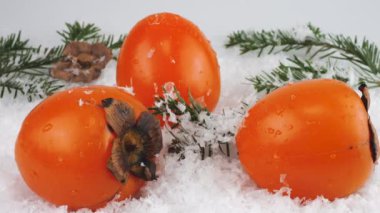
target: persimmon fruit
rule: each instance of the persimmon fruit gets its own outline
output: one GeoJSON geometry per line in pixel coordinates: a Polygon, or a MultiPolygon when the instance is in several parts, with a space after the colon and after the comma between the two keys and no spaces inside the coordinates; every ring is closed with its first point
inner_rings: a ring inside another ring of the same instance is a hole
{"type": "Polygon", "coordinates": [[[220,78],[219,67],[216,55],[209,42],[205,36],[197,26],[188,20],[178,15],[170,13],[157,13],[149,16],[141,20],[133,27],[125,39],[121,48],[117,66],[117,86],[132,87],[136,98],[142,102],[146,107],[150,107],[154,105],[154,99],[155,95],[162,95],[162,88],[165,83],[173,82],[181,95],[188,102],[190,93],[195,100],[205,106],[208,110],[212,111],[217,104],[220,94],[220,78]]]}
{"type": "Polygon", "coordinates": [[[371,136],[372,132],[369,117],[365,106],[356,92],[344,83],[336,80],[320,79],[316,80],[309,80],[287,85],[274,91],[266,96],[250,109],[239,130],[236,138],[240,161],[247,172],[259,187],[265,188],[272,192],[288,186],[291,190],[290,196],[302,198],[311,199],[321,196],[331,200],[347,196],[356,191],[366,183],[374,168],[374,161],[376,161],[378,144],[371,136]]]}
{"type": "Polygon", "coordinates": [[[70,210],[85,208],[96,209],[103,206],[119,193],[119,201],[132,196],[136,196],[139,190],[144,184],[143,180],[133,175],[128,175],[128,180],[123,184],[116,178],[107,166],[113,149],[113,142],[117,136],[108,125],[106,119],[106,113],[102,106],[102,100],[116,99],[125,103],[132,109],[136,117],[145,112],[146,108],[137,100],[122,89],[104,86],[89,86],[76,88],[56,93],[44,100],[31,111],[25,119],[20,130],[15,147],[15,156],[18,167],[25,182],[34,192],[46,200],[57,205],[67,205],[70,210]]]}

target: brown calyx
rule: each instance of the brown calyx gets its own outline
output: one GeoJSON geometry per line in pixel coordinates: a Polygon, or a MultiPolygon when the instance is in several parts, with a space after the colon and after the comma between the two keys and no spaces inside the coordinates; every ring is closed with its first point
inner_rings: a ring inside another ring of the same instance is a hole
{"type": "Polygon", "coordinates": [[[126,183],[129,174],[131,174],[146,181],[156,180],[156,165],[154,161],[155,155],[159,153],[162,148],[162,136],[160,122],[151,114],[147,112],[142,112],[137,120],[135,118],[135,114],[133,108],[121,101],[110,98],[102,100],[102,105],[105,111],[107,124],[117,137],[113,143],[112,152],[107,167],[121,183],[126,183]]]}
{"type": "MultiPolygon", "coordinates": [[[[370,138],[369,139],[371,155],[373,161],[375,164],[379,156],[378,149],[379,151],[379,142],[377,132],[374,126],[371,121],[369,114],[368,117],[368,122],[369,134],[370,138]]],[[[366,85],[364,83],[359,86],[359,90],[360,90],[362,94],[361,99],[364,105],[367,112],[367,114],[370,106],[370,97],[368,89],[366,85]]]]}
{"type": "Polygon", "coordinates": [[[50,75],[55,78],[60,79],[67,81],[74,82],[90,82],[96,79],[100,76],[101,71],[112,58],[112,51],[103,44],[101,43],[91,44],[84,42],[79,42],[75,41],[66,45],[63,51],[63,58],[59,61],[53,66],[50,71],[50,75]]]}

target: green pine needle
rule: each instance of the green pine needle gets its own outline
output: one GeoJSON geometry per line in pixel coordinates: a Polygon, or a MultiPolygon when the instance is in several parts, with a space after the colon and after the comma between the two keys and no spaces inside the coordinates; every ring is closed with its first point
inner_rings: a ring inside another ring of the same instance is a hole
{"type": "MultiPolygon", "coordinates": [[[[151,110],[154,115],[169,116],[170,116],[170,112],[175,114],[176,117],[189,113],[192,122],[199,122],[199,114],[202,112],[208,112],[207,108],[204,107],[197,102],[195,101],[190,92],[190,90],[188,94],[189,94],[190,104],[186,103],[186,102],[181,96],[178,90],[174,87],[173,92],[177,98],[173,98],[170,96],[166,96],[166,98],[161,96],[156,96],[155,100],[156,105],[148,109],[151,110]],[[179,107],[179,105],[183,105],[185,107],[183,111],[179,107]]],[[[164,94],[168,94],[168,92],[164,87],[163,90],[164,94]]]]}
{"type": "MultiPolygon", "coordinates": [[[[227,48],[235,46],[239,46],[242,55],[251,51],[257,51],[259,57],[263,54],[275,54],[279,52],[287,52],[305,50],[306,61],[301,62],[298,58],[290,59],[299,70],[295,73],[296,68],[282,64],[271,73],[267,73],[249,79],[253,82],[256,91],[272,91],[275,86],[269,80],[278,82],[281,84],[289,81],[281,79],[288,74],[293,73],[292,75],[297,74],[299,78],[294,78],[294,80],[299,80],[308,79],[306,73],[311,72],[305,68],[310,68],[311,60],[331,59],[347,61],[353,65],[360,78],[359,79],[370,84],[370,87],[376,87],[380,86],[380,52],[377,46],[373,43],[364,38],[360,42],[357,37],[352,38],[347,36],[339,35],[325,34],[321,32],[320,28],[316,27],[311,24],[306,25],[310,31],[311,35],[304,38],[298,38],[295,31],[274,30],[270,31],[254,31],[250,32],[240,31],[234,33],[229,36],[226,45],[227,48]],[[302,65],[308,65],[305,67],[302,65]]],[[[323,73],[324,69],[320,67],[313,73],[323,73]]],[[[318,75],[312,78],[323,77],[318,75]]],[[[344,79],[338,76],[335,78],[344,79]]]]}
{"type": "Polygon", "coordinates": [[[62,51],[62,47],[51,48],[51,49],[29,46],[29,41],[21,38],[21,31],[19,33],[0,38],[0,98],[7,94],[11,95],[15,98],[19,95],[25,95],[29,101],[31,101],[36,98],[41,98],[49,95],[63,86],[56,81],[50,78],[48,73],[48,69],[51,65],[53,63],[60,59],[62,51]]]}
{"type": "Polygon", "coordinates": [[[62,38],[62,42],[66,44],[71,42],[74,41],[87,41],[97,39],[99,38],[99,34],[100,30],[95,24],[83,24],[85,23],[80,24],[77,20],[74,24],[66,23],[65,25],[67,29],[66,30],[58,31],[57,32],[62,38]]]}
{"type": "Polygon", "coordinates": [[[99,32],[102,30],[93,24],[88,24],[76,22],[72,24],[66,23],[66,29],[56,32],[62,37],[63,45],[51,48],[43,48],[40,46],[31,46],[28,39],[23,39],[20,32],[0,37],[0,99],[9,94],[15,98],[20,95],[25,97],[30,101],[38,98],[42,98],[50,95],[64,86],[62,81],[57,80],[50,77],[49,72],[50,67],[61,58],[64,46],[73,41],[84,41],[92,43],[103,43],[112,50],[116,50],[120,48],[123,42],[125,36],[123,35],[116,38],[112,35],[107,36],[99,32]]]}
{"type": "Polygon", "coordinates": [[[284,85],[289,83],[306,79],[317,79],[325,77],[329,77],[335,79],[345,82],[348,82],[348,78],[344,77],[345,73],[341,69],[329,67],[319,66],[314,65],[310,60],[302,60],[295,56],[293,58],[289,58],[286,64],[282,63],[270,73],[263,73],[253,77],[247,78],[252,83],[254,87],[257,92],[266,91],[264,92],[269,93],[278,88],[284,85]],[[332,76],[328,76],[329,73],[332,76]]]}
{"type": "Polygon", "coordinates": [[[118,49],[120,48],[123,42],[125,35],[121,35],[115,40],[114,36],[112,35],[107,36],[103,34],[100,33],[101,31],[99,27],[92,23],[87,24],[83,23],[76,22],[73,23],[75,24],[66,23],[66,29],[56,32],[62,37],[62,41],[65,45],[73,41],[83,41],[93,43],[103,43],[109,48],[113,50],[118,49]]]}

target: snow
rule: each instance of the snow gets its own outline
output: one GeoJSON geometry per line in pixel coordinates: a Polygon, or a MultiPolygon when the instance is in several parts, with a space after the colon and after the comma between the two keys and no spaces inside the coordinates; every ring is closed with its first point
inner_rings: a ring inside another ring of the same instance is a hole
{"type": "MultiPolygon", "coordinates": [[[[178,156],[165,153],[165,147],[160,155],[159,176],[157,181],[149,182],[142,190],[142,196],[138,199],[132,199],[121,202],[111,202],[97,212],[212,212],[305,212],[309,213],[326,212],[378,212],[378,205],[380,201],[380,168],[376,166],[374,173],[362,189],[348,197],[331,202],[323,198],[318,198],[312,201],[304,202],[281,195],[288,189],[282,189],[274,195],[257,187],[244,171],[236,158],[227,158],[222,155],[217,155],[202,161],[198,154],[188,151],[184,160],[178,162],[178,156]]],[[[68,211],[65,206],[57,207],[44,201],[34,194],[25,184],[19,174],[14,158],[14,147],[18,132],[24,118],[41,100],[36,100],[30,103],[21,98],[14,100],[10,96],[0,100],[0,142],[0,212],[51,212],[55,213],[68,211]]],[[[265,70],[270,70],[278,65],[279,60],[285,60],[287,55],[281,54],[257,58],[255,54],[239,55],[238,49],[225,49],[223,45],[226,36],[215,36],[210,38],[213,46],[218,55],[221,72],[222,90],[221,98],[215,116],[220,119],[212,119],[208,122],[222,132],[232,127],[234,132],[241,118],[235,114],[233,109],[241,107],[243,102],[252,105],[260,96],[254,92],[253,88],[245,78],[265,70]],[[223,117],[219,115],[223,113],[227,115],[223,117]]],[[[115,78],[116,62],[112,61],[107,65],[100,78],[92,84],[115,85],[115,78]]],[[[372,96],[372,103],[370,114],[374,124],[380,125],[380,90],[371,90],[372,96]]],[[[164,130],[164,144],[168,145],[171,136],[164,130]]],[[[279,177],[281,181],[286,181],[286,173],[279,177]]],[[[77,212],[90,212],[87,208],[77,212]]],[[[231,142],[234,138],[228,138],[231,142]]],[[[207,135],[211,137],[216,135],[207,135]]]]}
{"type": "MultiPolygon", "coordinates": [[[[263,189],[258,188],[243,170],[238,160],[234,158],[227,158],[222,155],[217,155],[202,161],[197,153],[187,152],[184,160],[178,162],[178,156],[166,154],[162,151],[160,158],[159,179],[146,185],[142,190],[142,197],[121,202],[111,202],[97,212],[280,212],[377,212],[380,201],[380,171],[378,165],[373,175],[366,185],[358,192],[348,197],[331,202],[321,198],[306,203],[281,195],[283,191],[272,194],[263,189]]],[[[0,212],[67,212],[66,207],[56,207],[44,201],[30,191],[21,178],[14,160],[14,145],[21,123],[30,110],[38,104],[40,99],[30,103],[22,99],[14,99],[7,97],[0,102],[0,129],[4,130],[0,134],[1,144],[0,149],[0,212]]],[[[237,116],[233,110],[242,106],[242,101],[251,105],[259,98],[253,91],[253,87],[244,79],[248,76],[277,66],[280,59],[285,59],[285,55],[266,56],[259,58],[252,54],[240,56],[237,49],[224,49],[222,37],[216,37],[210,40],[218,55],[221,70],[222,86],[222,96],[215,115],[209,122],[219,128],[219,131],[234,130],[242,117],[237,116]],[[227,116],[220,116],[223,112],[227,116]]],[[[114,85],[116,62],[110,62],[102,73],[101,77],[94,84],[114,85]]],[[[371,90],[373,98],[371,116],[375,124],[380,124],[380,115],[374,111],[380,107],[379,90],[371,90]]],[[[170,142],[170,136],[165,130],[164,141],[166,145],[170,142]]],[[[286,173],[279,177],[282,181],[286,181],[286,173]]],[[[77,212],[90,212],[87,208],[77,212]]],[[[234,137],[226,139],[231,141],[234,137]]],[[[212,134],[206,137],[216,136],[212,134]]]]}

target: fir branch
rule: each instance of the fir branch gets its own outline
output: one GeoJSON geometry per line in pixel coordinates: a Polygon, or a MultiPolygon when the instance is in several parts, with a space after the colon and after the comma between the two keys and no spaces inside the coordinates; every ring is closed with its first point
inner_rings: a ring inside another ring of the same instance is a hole
{"type": "Polygon", "coordinates": [[[40,46],[31,46],[28,39],[22,39],[21,32],[2,37],[0,37],[0,98],[7,94],[13,95],[15,98],[19,95],[24,95],[30,101],[36,98],[41,98],[50,95],[57,90],[64,86],[56,80],[51,78],[49,74],[49,68],[62,57],[63,47],[68,43],[74,41],[84,41],[92,43],[103,43],[108,47],[115,50],[121,47],[124,39],[124,35],[119,36],[117,39],[112,35],[107,36],[99,32],[102,30],[93,24],[88,24],[76,22],[72,24],[66,23],[66,29],[57,32],[62,38],[64,45],[60,45],[52,48],[43,48],[40,46]]]}
{"type": "Polygon", "coordinates": [[[185,157],[184,150],[190,150],[197,153],[200,153],[202,159],[215,153],[219,150],[227,156],[235,156],[236,153],[232,145],[235,134],[232,129],[236,130],[241,118],[245,115],[246,105],[242,106],[238,111],[229,110],[229,113],[218,114],[210,113],[207,109],[196,102],[189,92],[189,104],[181,97],[177,89],[174,87],[169,91],[163,87],[164,95],[161,97],[156,97],[156,101],[155,106],[151,107],[150,109],[154,114],[162,116],[165,122],[167,132],[172,136],[172,142],[169,146],[168,152],[179,154],[181,160],[185,157]],[[223,128],[219,126],[223,124],[223,128]]]}
{"type": "Polygon", "coordinates": [[[311,46],[312,42],[319,42],[323,37],[316,28],[313,27],[313,33],[317,33],[313,37],[307,38],[303,40],[299,40],[296,36],[295,32],[291,31],[276,30],[270,31],[264,31],[266,30],[258,31],[254,31],[250,32],[240,31],[234,33],[228,36],[228,40],[225,45],[227,48],[235,46],[239,46],[241,54],[244,54],[250,51],[258,51],[258,56],[260,56],[267,50],[266,54],[272,54],[276,48],[281,48],[280,52],[281,51],[287,52],[293,50],[297,50],[311,46]]]}
{"type": "Polygon", "coordinates": [[[37,50],[18,52],[8,54],[7,59],[2,60],[0,64],[0,75],[2,75],[19,72],[24,74],[40,76],[41,75],[46,75],[48,74],[47,70],[51,64],[55,62],[61,58],[62,47],[57,47],[50,49],[44,49],[43,51],[37,50]]]}
{"type": "Polygon", "coordinates": [[[0,48],[1,52],[0,57],[0,99],[6,94],[12,94],[15,99],[19,94],[27,96],[27,99],[30,101],[37,97],[41,98],[49,95],[53,92],[62,87],[62,85],[57,84],[57,80],[51,80],[48,74],[48,69],[52,63],[56,61],[61,57],[62,47],[50,48],[52,49],[29,46],[29,41],[21,39],[21,33],[16,34],[12,34],[8,36],[0,38],[0,48]]]}
{"type": "Polygon", "coordinates": [[[48,76],[39,76],[20,74],[22,75],[12,75],[4,80],[0,79],[0,99],[7,93],[11,95],[15,98],[20,94],[26,96],[29,102],[37,98],[43,98],[52,94],[57,90],[63,87],[63,85],[57,83],[57,80],[53,80],[48,76]]]}
{"type": "Polygon", "coordinates": [[[0,61],[3,57],[7,57],[7,54],[14,53],[12,54],[20,53],[21,55],[22,51],[32,51],[30,50],[37,51],[38,49],[39,48],[30,47],[28,44],[29,41],[27,40],[22,40],[21,37],[21,33],[20,31],[16,34],[11,34],[5,37],[0,37],[0,61]]]}
{"type": "MultiPolygon", "coordinates": [[[[164,117],[170,117],[171,116],[175,118],[179,116],[186,115],[184,114],[189,113],[192,122],[199,122],[199,113],[204,112],[209,113],[207,108],[203,107],[198,103],[194,100],[190,92],[188,93],[190,101],[189,105],[181,96],[178,90],[174,87],[169,91],[163,87],[164,96],[155,96],[155,106],[149,108],[154,115],[160,115],[164,117]]],[[[181,122],[178,120],[169,120],[174,123],[181,122]]]]}
{"type": "Polygon", "coordinates": [[[57,32],[62,38],[63,44],[67,44],[73,41],[83,41],[93,43],[103,43],[109,48],[113,50],[118,49],[120,48],[123,42],[125,35],[120,35],[116,40],[113,35],[109,35],[107,36],[103,34],[100,33],[101,29],[94,24],[92,23],[84,24],[86,23],[80,23],[76,21],[72,24],[68,23],[65,24],[66,28],[66,29],[57,32]]]}
{"type": "MultiPolygon", "coordinates": [[[[305,55],[309,57],[305,62],[309,61],[317,57],[320,59],[333,59],[347,61],[357,68],[354,70],[361,76],[360,81],[368,82],[374,87],[380,86],[380,51],[376,45],[364,38],[360,42],[357,37],[352,38],[347,36],[339,35],[323,34],[320,29],[308,23],[307,27],[310,31],[310,35],[303,38],[298,38],[295,30],[291,31],[276,30],[270,31],[254,31],[250,32],[240,31],[234,33],[229,36],[225,47],[239,46],[242,55],[250,51],[258,51],[258,57],[265,53],[270,54],[280,52],[298,51],[303,49],[306,50],[305,55]]],[[[285,73],[291,73],[285,69],[294,71],[293,67],[287,67],[283,64],[279,64],[281,65],[273,72],[269,74],[264,74],[255,78],[249,78],[253,82],[255,88],[259,91],[265,90],[267,92],[272,90],[276,87],[268,80],[277,80],[281,82],[281,77],[286,76],[285,73]]],[[[309,70],[302,70],[297,72],[300,78],[294,80],[299,80],[306,79],[306,75],[301,75],[304,71],[306,74],[309,70]]],[[[305,68],[298,63],[299,68],[305,68]]],[[[325,70],[319,70],[318,72],[322,72],[325,70]]],[[[290,62],[296,62],[294,60],[290,62]]]]}
{"type": "Polygon", "coordinates": [[[100,30],[95,24],[89,23],[91,24],[80,23],[76,21],[74,24],[66,23],[65,25],[67,29],[66,30],[58,31],[57,32],[62,38],[62,42],[66,44],[71,42],[74,41],[90,41],[99,38],[99,34],[100,30]]]}
{"type": "Polygon", "coordinates": [[[253,85],[256,91],[259,92],[264,91],[268,93],[286,84],[296,81],[307,79],[317,79],[327,77],[339,80],[347,83],[349,79],[345,77],[345,73],[342,70],[335,67],[319,66],[314,65],[310,60],[302,60],[295,56],[286,60],[288,64],[282,63],[270,73],[263,73],[253,77],[247,78],[253,85]]]}
{"type": "Polygon", "coordinates": [[[113,35],[105,36],[107,35],[102,35],[102,36],[93,42],[97,43],[95,42],[103,43],[109,48],[113,50],[115,50],[120,49],[124,41],[125,35],[120,35],[116,40],[115,37],[113,35]]]}

